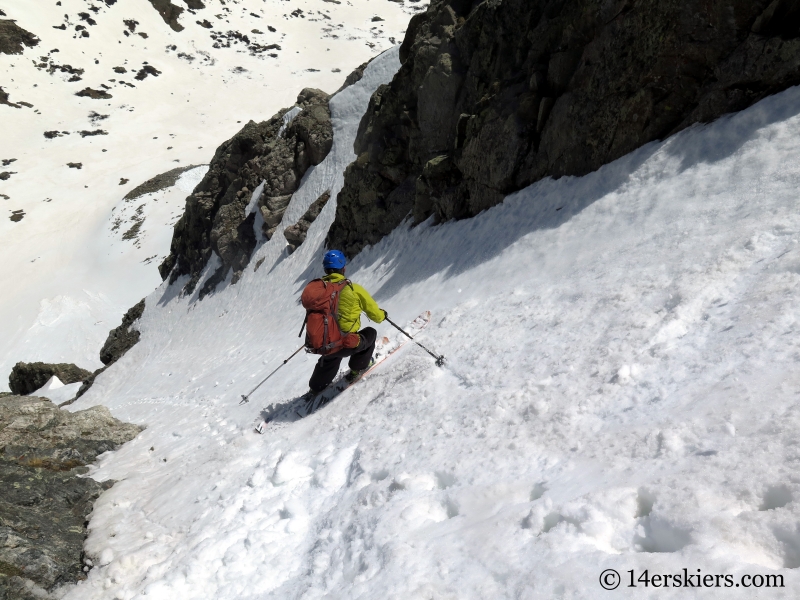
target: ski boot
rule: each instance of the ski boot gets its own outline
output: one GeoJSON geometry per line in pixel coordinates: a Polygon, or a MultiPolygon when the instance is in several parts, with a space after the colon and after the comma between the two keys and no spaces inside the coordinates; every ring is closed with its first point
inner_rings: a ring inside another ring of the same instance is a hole
{"type": "Polygon", "coordinates": [[[367,371],[372,367],[375,363],[374,359],[371,359],[370,362],[365,369],[359,371],[351,369],[345,376],[344,379],[347,381],[348,385],[352,385],[354,383],[367,371]]]}

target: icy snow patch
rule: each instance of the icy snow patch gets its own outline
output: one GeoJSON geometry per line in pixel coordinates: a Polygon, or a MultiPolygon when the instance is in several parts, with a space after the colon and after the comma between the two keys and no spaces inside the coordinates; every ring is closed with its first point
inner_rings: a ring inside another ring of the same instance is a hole
{"type": "Polygon", "coordinates": [[[282,118],[282,124],[278,132],[278,137],[282,137],[285,131],[297,115],[299,115],[302,111],[302,107],[295,106],[285,113],[282,118]]]}

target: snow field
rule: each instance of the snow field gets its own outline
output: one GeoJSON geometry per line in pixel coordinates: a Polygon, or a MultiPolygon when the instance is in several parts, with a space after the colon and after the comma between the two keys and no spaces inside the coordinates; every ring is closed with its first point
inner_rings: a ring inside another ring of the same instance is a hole
{"type": "MultiPolygon", "coordinates": [[[[180,0],[172,2],[185,10],[178,20],[184,30],[173,32],[148,0],[107,3],[84,0],[61,0],[61,4],[12,0],[2,4],[6,17],[40,38],[40,43],[18,55],[0,54],[0,70],[7,75],[2,84],[12,103],[28,102],[33,108],[0,105],[1,144],[0,159],[16,161],[0,168],[13,174],[0,184],[0,235],[5,251],[0,273],[0,285],[13,292],[0,296],[0,389],[7,389],[6,375],[17,361],[74,362],[89,369],[101,366],[97,354],[109,330],[118,325],[124,312],[161,283],[156,268],[168,252],[172,221],[158,224],[165,229],[156,234],[152,218],[147,225],[160,244],[138,248],[129,240],[110,239],[104,227],[110,212],[130,190],[152,177],[176,167],[208,163],[216,148],[251,119],[262,122],[293,103],[302,87],[317,87],[333,93],[353,69],[401,40],[411,14],[424,8],[425,3],[304,0],[234,0],[205,2],[206,8],[190,13],[180,0]],[[74,95],[87,87],[112,95],[106,100],[74,95]],[[70,73],[47,70],[54,66],[84,70],[77,82],[70,73]],[[249,43],[221,39],[230,32],[248,35],[249,43]],[[281,47],[252,53],[253,44],[281,47]],[[22,221],[11,222],[12,211],[24,210],[22,221]],[[159,72],[136,80],[146,66],[159,72]],[[83,137],[80,133],[100,130],[108,134],[83,137]],[[49,140],[44,132],[62,133],[49,140]],[[197,24],[206,20],[214,29],[197,24]],[[41,326],[58,318],[58,324],[41,326]]],[[[178,200],[181,211],[186,192],[178,200]]]]}
{"type": "MultiPolygon", "coordinates": [[[[121,200],[110,212],[107,218],[86,235],[84,246],[75,255],[65,251],[59,260],[76,261],[51,277],[61,285],[57,296],[36,301],[31,307],[38,310],[35,321],[26,329],[20,329],[16,337],[6,341],[8,349],[5,355],[0,354],[0,373],[9,373],[18,360],[28,361],[73,362],[84,368],[95,369],[103,366],[99,358],[99,351],[111,330],[120,324],[121,316],[130,306],[123,303],[127,295],[138,293],[142,298],[157,279],[157,260],[170,246],[173,225],[182,213],[186,198],[207,172],[208,166],[200,166],[183,173],[174,186],[130,200],[121,200]],[[142,224],[137,234],[126,239],[126,235],[139,219],[142,224]],[[99,287],[108,293],[93,291],[99,287]]],[[[29,289],[16,294],[9,294],[7,300],[18,307],[30,301],[29,289]]],[[[16,314],[6,325],[23,322],[22,314],[16,314]]],[[[56,247],[49,252],[61,254],[56,247]]]]}
{"type": "MultiPolygon", "coordinates": [[[[86,550],[96,566],[65,598],[439,598],[754,597],[753,589],[601,589],[598,579],[604,569],[664,574],[691,573],[783,575],[785,588],[761,590],[761,597],[794,598],[800,592],[797,459],[800,429],[797,322],[800,313],[797,194],[800,177],[800,91],[792,88],[745,111],[648,146],[585,177],[541,181],[472,220],[399,230],[358,256],[347,274],[370,290],[398,324],[429,308],[434,319],[418,339],[449,358],[443,370],[411,343],[342,397],[303,421],[274,423],[262,437],[251,431],[259,409],[287,403],[306,390],[314,359],[300,354],[241,407],[237,400],[301,344],[296,337],[303,315],[296,298],[307,280],[319,274],[324,239],[335,209],[329,202],[302,247],[288,257],[278,234],[260,247],[242,280],[202,300],[176,297],[181,281],[152,293],[141,322],[142,338],[71,410],[105,403],[118,418],[149,425],[137,439],[101,459],[92,476],[120,481],[95,504],[86,550]]],[[[293,223],[323,190],[340,190],[342,169],[352,160],[352,139],[371,91],[397,69],[396,50],[373,62],[363,80],[331,101],[336,133],[331,156],[307,175],[281,226],[293,223]]]]}

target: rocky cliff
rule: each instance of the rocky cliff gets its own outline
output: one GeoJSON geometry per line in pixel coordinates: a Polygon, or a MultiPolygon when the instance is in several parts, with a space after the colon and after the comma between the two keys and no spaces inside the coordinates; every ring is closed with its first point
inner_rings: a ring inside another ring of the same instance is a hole
{"type": "Polygon", "coordinates": [[[214,252],[221,260],[221,265],[201,290],[201,296],[209,292],[232,271],[234,283],[248,262],[257,242],[257,217],[261,218],[261,234],[268,240],[277,228],[292,196],[306,171],[323,160],[332,148],[333,132],[328,105],[329,94],[315,89],[304,89],[298,97],[296,107],[283,110],[267,121],[260,123],[250,122],[235,136],[220,146],[210,164],[209,171],[187,200],[184,214],[176,225],[170,254],[159,268],[163,278],[170,277],[171,283],[184,274],[191,276],[183,288],[187,293],[194,290],[204,268],[214,252]],[[248,212],[252,195],[263,182],[264,186],[255,206],[248,212]]]}
{"type": "Polygon", "coordinates": [[[708,122],[730,112],[745,108],[765,97],[800,83],[800,0],[584,0],[433,0],[427,12],[413,17],[401,48],[402,67],[392,83],[377,90],[361,123],[355,149],[359,159],[347,169],[345,187],[338,196],[336,217],[327,242],[352,256],[367,244],[374,244],[410,215],[417,224],[433,215],[437,221],[470,217],[496,204],[509,194],[547,176],[584,175],[654,140],[662,139],[695,123],[708,122]]]}
{"type": "Polygon", "coordinates": [[[89,477],[81,477],[99,454],[114,449],[137,435],[142,428],[115,420],[106,408],[99,406],[75,413],[60,410],[46,398],[6,395],[0,399],[0,545],[0,600],[21,600],[56,597],[49,593],[64,585],[84,578],[83,543],[86,536],[85,525],[95,499],[114,482],[99,483],[89,477]]]}

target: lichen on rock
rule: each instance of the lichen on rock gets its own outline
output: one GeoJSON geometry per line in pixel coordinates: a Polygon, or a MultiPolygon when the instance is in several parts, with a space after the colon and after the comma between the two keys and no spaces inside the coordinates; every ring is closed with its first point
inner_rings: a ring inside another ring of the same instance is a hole
{"type": "Polygon", "coordinates": [[[105,407],[98,406],[74,413],[60,410],[46,398],[6,395],[0,399],[0,500],[0,598],[23,600],[52,597],[50,593],[61,586],[85,579],[82,560],[83,545],[86,535],[86,523],[94,502],[101,493],[113,485],[113,481],[101,482],[81,476],[100,454],[117,448],[137,435],[142,428],[116,420],[105,407]]]}

